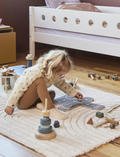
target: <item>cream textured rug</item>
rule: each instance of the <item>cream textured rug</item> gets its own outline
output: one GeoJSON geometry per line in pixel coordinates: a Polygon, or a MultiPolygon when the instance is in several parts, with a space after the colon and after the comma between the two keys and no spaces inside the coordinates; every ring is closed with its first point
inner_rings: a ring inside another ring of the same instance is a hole
{"type": "MultiPolygon", "coordinates": [[[[6,105],[7,98],[0,97],[0,133],[7,136],[12,139],[30,148],[31,148],[47,157],[73,157],[84,154],[84,153],[88,152],[101,145],[111,141],[120,136],[120,125],[117,126],[116,129],[104,128],[104,125],[100,127],[96,128],[95,128],[91,125],[87,124],[87,121],[91,118],[93,118],[93,122],[96,122],[100,120],[100,119],[95,116],[96,110],[89,109],[81,106],[69,111],[65,112],[64,113],[68,115],[69,118],[63,121],[61,119],[60,123],[60,127],[58,128],[54,128],[55,131],[57,135],[56,138],[49,141],[42,141],[35,138],[35,133],[37,129],[40,124],[41,112],[36,108],[25,110],[17,110],[17,108],[12,116],[8,115],[5,114],[4,109],[6,105]]],[[[101,104],[106,106],[106,108],[107,108],[115,104],[120,104],[120,96],[119,96],[98,90],[80,85],[80,91],[86,98],[86,96],[93,97],[95,101],[95,103],[101,104]]],[[[114,116],[115,120],[116,120],[120,121],[120,107],[117,108],[111,112],[112,116],[114,116]]],[[[65,94],[53,86],[50,88],[55,90],[57,94],[57,98],[58,96],[62,96],[65,94]]],[[[52,124],[53,124],[56,119],[52,119],[52,124]]],[[[104,110],[106,109],[102,109],[102,111],[104,110]]]]}

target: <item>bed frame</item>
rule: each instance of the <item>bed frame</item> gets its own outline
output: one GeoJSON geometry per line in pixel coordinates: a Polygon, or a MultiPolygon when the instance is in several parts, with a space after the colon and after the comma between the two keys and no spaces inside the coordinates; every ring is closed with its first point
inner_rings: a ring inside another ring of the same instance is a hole
{"type": "Polygon", "coordinates": [[[102,13],[96,12],[79,11],[69,10],[54,9],[45,7],[36,7],[30,6],[29,9],[29,39],[30,37],[29,44],[29,53],[34,55],[35,57],[35,42],[42,43],[59,46],[75,49],[81,50],[103,54],[119,57],[120,57],[120,7],[116,7],[96,6],[96,7],[102,11],[102,13]],[[51,34],[40,32],[36,32],[34,28],[38,27],[46,29],[59,30],[63,32],[65,31],[70,32],[86,34],[94,36],[97,36],[110,38],[118,40],[118,42],[117,43],[113,42],[104,42],[104,40],[100,41],[98,40],[94,41],[89,39],[76,38],[67,36],[63,36],[58,34],[51,34]],[[76,18],[77,20],[78,23],[76,23],[76,18]],[[80,24],[79,22],[80,19],[80,24]]]}

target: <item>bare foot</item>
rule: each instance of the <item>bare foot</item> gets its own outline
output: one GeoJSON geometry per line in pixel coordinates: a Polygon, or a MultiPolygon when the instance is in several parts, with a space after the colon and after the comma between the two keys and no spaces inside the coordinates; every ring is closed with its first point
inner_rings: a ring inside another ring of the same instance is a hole
{"type": "MultiPolygon", "coordinates": [[[[50,117],[56,119],[60,120],[64,120],[68,118],[65,114],[61,113],[58,109],[54,108],[52,109],[50,109],[50,117]]],[[[40,110],[41,110],[41,111],[45,109],[45,105],[44,107],[43,103],[39,103],[35,106],[40,110]]]]}
{"type": "Polygon", "coordinates": [[[58,110],[55,108],[51,109],[50,110],[50,117],[56,119],[60,120],[64,120],[68,118],[67,115],[66,115],[62,113],[58,110]]]}

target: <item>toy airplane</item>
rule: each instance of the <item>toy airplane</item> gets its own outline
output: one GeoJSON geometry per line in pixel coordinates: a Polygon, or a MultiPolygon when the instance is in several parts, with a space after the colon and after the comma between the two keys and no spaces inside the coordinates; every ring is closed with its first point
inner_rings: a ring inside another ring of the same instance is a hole
{"type": "Polygon", "coordinates": [[[75,89],[79,90],[81,88],[77,85],[78,77],[76,80],[72,81],[70,80],[69,84],[75,89]]]}

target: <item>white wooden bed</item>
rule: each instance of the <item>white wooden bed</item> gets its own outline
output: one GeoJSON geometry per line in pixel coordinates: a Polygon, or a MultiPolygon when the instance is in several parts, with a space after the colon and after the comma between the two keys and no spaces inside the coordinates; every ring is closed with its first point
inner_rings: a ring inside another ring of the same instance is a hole
{"type": "Polygon", "coordinates": [[[119,57],[120,57],[120,7],[112,7],[100,6],[96,6],[98,9],[102,11],[102,13],[96,12],[79,11],[69,10],[54,9],[45,7],[31,7],[33,6],[29,7],[29,30],[30,38],[29,42],[30,48],[29,53],[35,55],[35,42],[48,44],[52,45],[61,46],[69,48],[81,50],[103,54],[119,57]]]}

